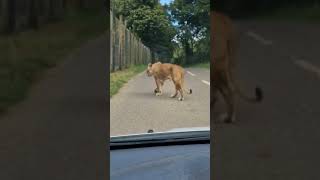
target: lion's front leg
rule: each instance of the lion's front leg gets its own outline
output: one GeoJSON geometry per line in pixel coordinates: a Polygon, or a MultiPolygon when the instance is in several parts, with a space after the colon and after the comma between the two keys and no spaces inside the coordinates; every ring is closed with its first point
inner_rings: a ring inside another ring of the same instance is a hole
{"type": "Polygon", "coordinates": [[[157,80],[158,93],[157,91],[156,95],[158,96],[162,95],[162,91],[163,81],[161,80],[157,80]]]}
{"type": "Polygon", "coordinates": [[[156,85],[156,89],[155,87],[154,92],[156,95],[159,91],[159,88],[158,81],[156,77],[154,77],[156,85]]]}
{"type": "Polygon", "coordinates": [[[162,94],[161,81],[157,78],[155,76],[155,80],[157,88],[154,90],[154,93],[158,96],[162,94]]]}

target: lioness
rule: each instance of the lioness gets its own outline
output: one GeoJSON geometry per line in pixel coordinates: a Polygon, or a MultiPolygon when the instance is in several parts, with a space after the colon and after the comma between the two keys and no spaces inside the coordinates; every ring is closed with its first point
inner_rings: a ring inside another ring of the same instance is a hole
{"type": "Polygon", "coordinates": [[[149,77],[153,76],[155,80],[157,88],[153,92],[158,96],[162,95],[162,87],[165,81],[168,80],[172,80],[175,86],[175,92],[171,97],[171,98],[175,98],[178,94],[179,91],[181,97],[177,98],[181,101],[184,100],[184,91],[189,94],[191,94],[193,90],[189,89],[188,91],[184,89],[184,77],[185,73],[184,69],[180,66],[174,64],[157,62],[153,64],[149,63],[146,72],[149,77]]]}
{"type": "Polygon", "coordinates": [[[211,52],[214,52],[211,56],[211,78],[212,82],[211,93],[211,111],[212,111],[217,100],[217,93],[220,92],[225,100],[227,107],[227,114],[225,118],[224,116],[224,121],[228,123],[235,121],[235,95],[238,94],[242,98],[250,102],[258,102],[262,101],[263,97],[262,90],[258,87],[256,87],[255,92],[255,97],[249,97],[243,94],[240,90],[235,81],[234,76],[235,61],[236,41],[236,34],[231,19],[221,13],[211,11],[210,15],[211,17],[211,52]]]}

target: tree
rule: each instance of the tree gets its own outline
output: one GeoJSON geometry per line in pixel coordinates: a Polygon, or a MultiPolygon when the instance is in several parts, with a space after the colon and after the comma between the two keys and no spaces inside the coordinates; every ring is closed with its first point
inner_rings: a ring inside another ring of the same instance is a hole
{"type": "MultiPolygon", "coordinates": [[[[177,21],[177,27],[178,33],[177,38],[182,45],[185,51],[186,61],[187,64],[194,63],[194,54],[195,52],[198,56],[200,51],[195,51],[200,49],[196,47],[204,43],[208,46],[210,46],[209,38],[210,39],[209,33],[210,25],[210,19],[209,15],[210,11],[210,0],[175,0],[169,5],[169,10],[173,20],[177,21]]],[[[207,49],[207,54],[209,54],[209,49],[207,49]]]]}
{"type": "Polygon", "coordinates": [[[128,28],[139,37],[140,37],[143,43],[147,46],[154,52],[155,52],[162,58],[171,58],[173,51],[173,45],[171,41],[176,33],[174,28],[169,19],[169,17],[165,10],[165,8],[160,5],[158,0],[114,0],[111,5],[112,8],[116,15],[120,16],[121,14],[126,19],[128,28]]]}

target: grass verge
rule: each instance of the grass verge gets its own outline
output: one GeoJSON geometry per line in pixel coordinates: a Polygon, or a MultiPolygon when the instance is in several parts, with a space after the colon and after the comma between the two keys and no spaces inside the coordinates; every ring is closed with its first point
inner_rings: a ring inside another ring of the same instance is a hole
{"type": "Polygon", "coordinates": [[[146,66],[144,65],[135,65],[125,69],[126,70],[112,72],[110,75],[110,97],[111,97],[117,93],[122,86],[126,83],[133,77],[139,73],[143,72],[146,68],[146,66]]]}
{"type": "Polygon", "coordinates": [[[56,66],[67,54],[71,53],[73,49],[77,48],[88,40],[98,36],[105,32],[106,28],[105,23],[105,16],[101,15],[96,12],[82,12],[67,16],[63,21],[42,26],[38,31],[31,30],[7,36],[0,36],[0,52],[1,56],[0,61],[0,113],[2,113],[10,106],[24,99],[32,83],[41,76],[41,74],[47,69],[56,66]]]}

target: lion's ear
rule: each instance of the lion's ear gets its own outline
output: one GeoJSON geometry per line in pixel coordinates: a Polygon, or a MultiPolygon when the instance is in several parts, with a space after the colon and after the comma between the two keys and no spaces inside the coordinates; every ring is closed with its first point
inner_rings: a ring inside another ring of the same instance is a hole
{"type": "Polygon", "coordinates": [[[149,62],[148,67],[151,67],[153,65],[150,63],[149,62]]]}

